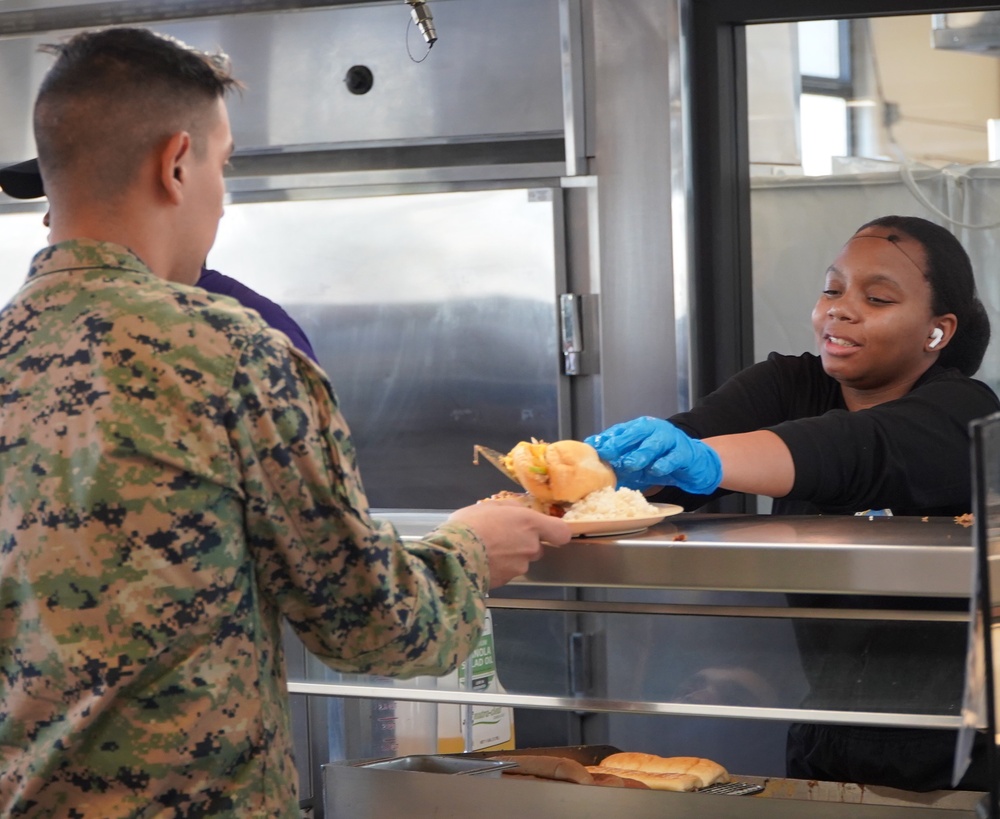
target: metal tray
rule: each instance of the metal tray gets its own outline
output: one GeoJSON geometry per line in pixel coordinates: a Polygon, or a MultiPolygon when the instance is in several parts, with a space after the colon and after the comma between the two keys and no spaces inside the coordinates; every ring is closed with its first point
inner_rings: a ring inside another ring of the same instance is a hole
{"type": "Polygon", "coordinates": [[[466,758],[487,759],[501,755],[505,757],[515,757],[519,755],[533,755],[556,756],[573,760],[583,765],[597,765],[603,759],[612,754],[622,752],[619,748],[609,745],[579,745],[577,746],[563,746],[527,748],[498,751],[484,751],[468,753],[461,755],[466,758]]]}
{"type": "Polygon", "coordinates": [[[499,777],[504,769],[516,767],[516,763],[482,758],[470,758],[452,755],[413,755],[403,757],[383,759],[374,761],[357,763],[356,767],[381,770],[410,771],[428,773],[454,775],[469,775],[493,777],[499,777]]]}

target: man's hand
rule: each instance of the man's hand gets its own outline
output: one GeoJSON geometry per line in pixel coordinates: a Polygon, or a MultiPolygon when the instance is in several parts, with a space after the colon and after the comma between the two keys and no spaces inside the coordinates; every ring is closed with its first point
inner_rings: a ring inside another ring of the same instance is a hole
{"type": "Polygon", "coordinates": [[[448,520],[468,525],[485,544],[489,563],[491,588],[496,588],[525,573],[531,562],[540,558],[543,554],[542,543],[555,546],[567,543],[572,538],[569,526],[559,518],[551,517],[515,504],[508,504],[502,501],[488,501],[456,510],[448,520]]]}

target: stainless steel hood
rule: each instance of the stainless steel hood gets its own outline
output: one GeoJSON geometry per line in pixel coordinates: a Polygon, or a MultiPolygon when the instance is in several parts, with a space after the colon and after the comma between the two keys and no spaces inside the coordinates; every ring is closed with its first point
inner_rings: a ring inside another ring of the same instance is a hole
{"type": "MultiPolygon", "coordinates": [[[[361,4],[265,11],[268,3],[251,5],[255,12],[179,20],[194,3],[164,3],[156,29],[207,51],[223,48],[232,57],[234,72],[248,88],[230,107],[234,135],[241,154],[375,147],[397,151],[403,146],[546,140],[562,142],[565,122],[559,0],[504,0],[503,15],[485,0],[434,0],[434,14],[440,37],[430,53],[412,24],[405,3],[361,4]],[[356,81],[364,73],[369,82],[356,81]]],[[[73,4],[54,7],[51,0],[32,0],[30,10],[14,11],[0,2],[0,66],[5,107],[0,126],[0,161],[13,161],[35,154],[30,134],[32,101],[52,58],[37,52],[38,45],[60,39],[69,28],[132,20],[143,15],[138,3],[73,4]]],[[[458,158],[465,165],[483,158],[472,159],[458,151],[458,158]]],[[[377,160],[384,168],[394,157],[382,154],[377,160]]],[[[489,161],[504,161],[497,150],[489,161]]],[[[206,4],[218,11],[226,4],[206,4]]],[[[147,4],[154,13],[160,4],[147,4]]]]}

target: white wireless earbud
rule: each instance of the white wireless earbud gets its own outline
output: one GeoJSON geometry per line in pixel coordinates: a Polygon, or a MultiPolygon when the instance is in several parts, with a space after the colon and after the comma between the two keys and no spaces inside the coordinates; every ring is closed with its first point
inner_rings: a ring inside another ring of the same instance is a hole
{"type": "Polygon", "coordinates": [[[928,346],[928,347],[932,349],[937,347],[942,340],[944,335],[943,330],[939,327],[935,327],[931,334],[931,341],[928,346]]]}

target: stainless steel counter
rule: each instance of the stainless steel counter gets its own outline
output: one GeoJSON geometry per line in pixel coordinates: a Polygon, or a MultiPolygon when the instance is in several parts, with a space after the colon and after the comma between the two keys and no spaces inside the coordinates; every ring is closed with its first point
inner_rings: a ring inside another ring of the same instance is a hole
{"type": "MultiPolygon", "coordinates": [[[[641,588],[881,595],[935,597],[969,597],[972,579],[972,529],[949,518],[820,516],[781,517],[684,513],[667,519],[643,533],[616,538],[578,538],[562,548],[550,548],[514,586],[545,585],[612,588],[641,588]]],[[[375,516],[391,520],[404,538],[418,538],[447,518],[445,512],[376,509],[375,516]]]]}

